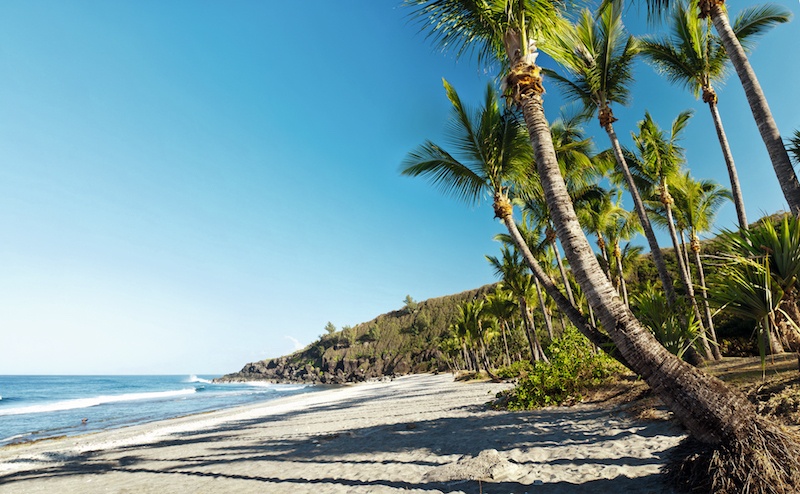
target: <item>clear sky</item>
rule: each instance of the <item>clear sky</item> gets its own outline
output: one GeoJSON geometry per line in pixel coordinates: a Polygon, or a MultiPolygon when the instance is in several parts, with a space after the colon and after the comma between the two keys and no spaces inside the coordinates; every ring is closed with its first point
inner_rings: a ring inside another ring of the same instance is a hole
{"type": "MultiPolygon", "coordinates": [[[[502,230],[487,203],[471,209],[444,195],[423,180],[399,176],[399,166],[406,153],[427,139],[442,142],[449,108],[440,80],[447,77],[465,100],[476,103],[490,77],[472,60],[437,52],[409,20],[399,0],[285,1],[32,1],[0,3],[0,374],[221,373],[237,371],[247,362],[285,354],[318,338],[328,320],[338,327],[360,323],[402,306],[406,294],[418,300],[464,291],[495,280],[483,256],[499,251],[491,236],[502,230]]],[[[665,128],[680,110],[697,108],[685,144],[694,176],[728,182],[707,109],[688,95],[661,82],[646,65],[638,66],[633,106],[617,111],[617,132],[625,139],[648,108],[665,128]]],[[[720,108],[739,169],[750,220],[786,207],[735,74],[720,92],[720,108]]],[[[751,58],[784,135],[800,127],[798,20],[767,33],[751,58]]],[[[556,87],[548,86],[546,109],[554,120],[562,103],[556,87]]],[[[723,207],[717,225],[732,228],[736,219],[732,204],[723,207]]],[[[634,9],[625,19],[635,33],[647,27],[634,9]]],[[[594,121],[587,127],[602,148],[609,143],[594,121]]],[[[799,3],[781,0],[797,16],[799,3]]]]}

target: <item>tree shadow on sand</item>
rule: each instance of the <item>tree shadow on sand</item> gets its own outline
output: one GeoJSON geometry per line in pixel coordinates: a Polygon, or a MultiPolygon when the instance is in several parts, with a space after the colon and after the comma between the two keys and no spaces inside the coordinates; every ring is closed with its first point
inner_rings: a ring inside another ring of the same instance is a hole
{"type": "MultiPolygon", "coordinates": [[[[198,480],[238,480],[243,492],[315,492],[338,486],[340,491],[386,492],[397,491],[488,493],[661,492],[659,475],[651,473],[664,463],[668,449],[652,449],[637,456],[623,454],[626,450],[611,445],[640,437],[670,436],[676,444],[681,433],[661,422],[633,422],[608,410],[586,407],[528,412],[493,412],[482,406],[452,407],[448,417],[427,420],[403,406],[403,400],[393,402],[383,425],[361,427],[352,417],[365,417],[375,413],[387,413],[385,400],[393,399],[388,388],[385,393],[248,420],[231,421],[214,428],[172,434],[161,441],[85,453],[44,466],[0,476],[0,486],[12,483],[24,493],[25,482],[121,472],[131,475],[130,485],[158,483],[163,475],[198,480]],[[520,475],[480,482],[467,478],[428,481],[426,473],[488,450],[496,450],[520,475]],[[574,483],[546,481],[546,470],[558,468],[576,472],[589,467],[611,478],[574,483]],[[624,476],[631,468],[651,467],[633,479],[624,476]],[[318,425],[322,419],[324,426],[305,432],[311,421],[318,425]],[[280,436],[269,430],[278,426],[285,432],[280,436]],[[296,425],[296,431],[286,435],[287,425],[296,425]]],[[[417,399],[425,397],[425,390],[412,394],[417,399]]],[[[429,399],[447,400],[439,392],[429,399]]]]}

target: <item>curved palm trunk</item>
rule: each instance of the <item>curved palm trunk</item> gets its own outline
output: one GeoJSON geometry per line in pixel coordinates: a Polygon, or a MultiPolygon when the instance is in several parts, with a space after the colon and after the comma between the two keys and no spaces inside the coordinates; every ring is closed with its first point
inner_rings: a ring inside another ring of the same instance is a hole
{"type": "MultiPolygon", "coordinates": [[[[545,322],[545,324],[549,339],[552,341],[554,338],[554,334],[551,315],[547,307],[541,285],[538,279],[534,277],[534,279],[537,291],[537,294],[542,312],[545,322]]],[[[596,327],[593,321],[591,326],[596,327]]]]}
{"type": "Polygon", "coordinates": [[[785,198],[793,214],[800,215],[800,184],[793,168],[768,104],[760,85],[743,49],[731,27],[727,15],[720,4],[711,6],[710,13],[716,30],[742,84],[745,94],[758,128],[759,132],[766,147],[775,172],[782,189],[785,198]]]}
{"type": "Polygon", "coordinates": [[[715,95],[708,103],[719,141],[730,179],[733,201],[736,209],[739,226],[742,229],[747,230],[749,226],[747,221],[743,197],[737,171],[735,165],[732,154],[717,106],[715,95]]]}
{"type": "Polygon", "coordinates": [[[634,205],[651,252],[655,264],[667,298],[668,304],[671,306],[675,304],[676,298],[671,276],[670,276],[653,230],[645,209],[644,205],[629,168],[626,162],[620,145],[612,124],[610,122],[604,127],[611,141],[616,161],[622,171],[634,202],[634,205]]]}
{"type": "Polygon", "coordinates": [[[603,324],[622,353],[631,364],[634,371],[640,374],[659,397],[665,402],[694,437],[701,441],[712,444],[749,437],[757,415],[754,406],[740,393],[729,388],[719,380],[689,365],[668,352],[636,319],[618,297],[613,286],[606,278],[581,228],[561,176],[539,93],[524,88],[517,100],[522,107],[524,117],[536,154],[536,163],[548,205],[574,275],[603,324]]]}
{"type": "Polygon", "coordinates": [[[700,252],[700,243],[697,235],[693,233],[691,241],[691,250],[693,251],[695,264],[698,271],[698,276],[700,287],[706,318],[707,328],[713,344],[711,349],[715,360],[719,360],[723,357],[720,352],[719,345],[713,322],[713,319],[708,300],[703,266],[701,261],[700,252]]]}

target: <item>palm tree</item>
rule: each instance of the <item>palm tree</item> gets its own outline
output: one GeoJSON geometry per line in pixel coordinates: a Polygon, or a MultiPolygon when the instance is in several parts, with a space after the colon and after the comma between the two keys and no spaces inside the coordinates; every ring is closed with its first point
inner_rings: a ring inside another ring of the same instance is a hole
{"type": "Polygon", "coordinates": [[[610,249],[612,249],[616,268],[618,290],[621,294],[626,305],[629,305],[629,297],[626,282],[624,276],[624,259],[630,259],[633,252],[641,252],[642,247],[633,247],[627,242],[623,251],[619,242],[622,240],[629,240],[637,233],[642,230],[635,213],[625,210],[621,205],[621,194],[617,193],[617,197],[616,201],[607,213],[607,218],[604,222],[605,227],[603,232],[608,241],[610,249]]]}
{"type": "MultiPolygon", "coordinates": [[[[677,175],[684,160],[684,150],[679,146],[678,142],[692,115],[691,110],[679,114],[673,122],[669,136],[655,123],[649,112],[645,112],[645,118],[637,124],[639,134],[633,134],[638,160],[639,175],[650,182],[652,190],[657,194],[660,207],[664,214],[676,256],[679,275],[683,284],[696,319],[701,328],[701,335],[705,332],[702,322],[702,316],[698,306],[681,242],[679,240],[673,214],[674,199],[670,193],[669,183],[677,175]]],[[[701,343],[708,359],[713,358],[713,351],[704,335],[701,343]]]]}
{"type": "Polygon", "coordinates": [[[731,199],[731,193],[715,182],[708,180],[694,181],[688,173],[681,175],[674,185],[677,210],[681,218],[678,222],[685,224],[689,231],[690,241],[690,249],[693,254],[694,263],[697,270],[699,284],[705,311],[706,325],[713,344],[712,349],[715,359],[719,360],[721,356],[717,337],[709,304],[704,270],[700,254],[702,247],[700,241],[699,234],[710,230],[717,212],[724,202],[731,199]]]}
{"type": "Polygon", "coordinates": [[[785,491],[798,487],[797,458],[800,454],[800,445],[774,425],[758,417],[755,407],[744,396],[717,379],[671,355],[637,320],[616,294],[614,287],[607,279],[581,229],[560,171],[543,105],[541,70],[536,64],[535,38],[553,25],[553,2],[486,0],[479,2],[468,0],[406,0],[417,7],[415,14],[423,20],[438,44],[462,53],[474,47],[484,61],[494,56],[510,68],[505,79],[510,99],[521,109],[535,152],[535,163],[560,241],[563,246],[574,276],[630,368],[644,379],[697,440],[715,446],[720,453],[723,447],[733,447],[730,462],[723,461],[719,470],[733,484],[755,489],[762,485],[774,489],[786,486],[785,491]],[[744,459],[738,457],[740,452],[748,453],[744,459]],[[741,461],[748,467],[740,469],[741,461]]]}
{"type": "MultiPolygon", "coordinates": [[[[596,183],[602,176],[595,167],[590,155],[592,144],[590,139],[584,137],[580,124],[587,118],[586,113],[569,116],[564,114],[551,125],[551,132],[559,165],[568,187],[574,205],[579,208],[602,197],[605,193],[596,183]]],[[[533,172],[524,183],[518,185],[515,195],[523,207],[523,216],[528,222],[544,230],[546,243],[550,246],[570,301],[575,306],[575,300],[565,266],[559,251],[556,235],[538,178],[533,172]]]]}
{"type": "MultiPolygon", "coordinates": [[[[707,22],[705,29],[701,20],[682,4],[677,4],[671,14],[671,36],[645,38],[641,40],[642,53],[667,80],[690,89],[696,98],[702,94],[702,99],[709,107],[729,174],[734,203],[740,228],[747,229],[748,225],[740,183],[734,161],[718,109],[718,96],[713,86],[725,78],[728,58],[724,48],[718,39],[710,33],[707,22]]],[[[734,24],[733,30],[740,42],[747,50],[749,38],[757,36],[778,23],[789,21],[789,14],[774,4],[761,7],[749,8],[742,12],[734,24]]]]}
{"type": "Polygon", "coordinates": [[[617,165],[625,178],[663,286],[670,304],[676,300],[671,278],[646,212],[643,200],[625,160],[622,149],[613,126],[616,119],[611,108],[612,103],[627,104],[629,99],[629,87],[633,80],[632,69],[635,55],[640,51],[636,39],[625,32],[619,9],[612,4],[607,4],[595,19],[590,11],[584,10],[575,24],[570,24],[554,31],[542,49],[570,73],[568,78],[550,70],[545,71],[564,91],[567,96],[582,102],[587,109],[596,112],[601,126],[609,136],[617,165]]]}
{"type": "MultiPolygon", "coordinates": [[[[785,198],[793,214],[800,214],[800,183],[796,175],[765,96],[747,57],[745,48],[730,23],[725,7],[724,0],[698,0],[699,18],[704,19],[710,17],[728,56],[742,84],[746,97],[760,134],[765,145],[785,198]]],[[[754,23],[749,25],[744,24],[739,32],[739,36],[752,30],[762,28],[754,23]]],[[[665,3],[669,0],[645,0],[654,3],[665,3]]],[[[772,10],[776,7],[772,5],[760,8],[772,10]]],[[[788,19],[791,14],[785,11],[781,14],[788,19]]]]}
{"type": "Polygon", "coordinates": [[[459,312],[453,325],[453,328],[458,336],[464,341],[475,363],[481,363],[489,377],[494,380],[498,379],[491,369],[486,350],[486,344],[489,334],[486,329],[491,326],[492,320],[489,315],[485,310],[485,302],[482,300],[474,300],[463,303],[459,307],[459,312]]]}
{"type": "Polygon", "coordinates": [[[494,292],[486,296],[486,311],[497,320],[500,325],[503,342],[504,356],[504,365],[511,365],[511,358],[508,343],[507,335],[509,328],[509,323],[513,318],[517,307],[513,299],[513,293],[498,286],[494,292]]]}
{"type": "Polygon", "coordinates": [[[613,217],[614,205],[611,198],[611,191],[596,200],[590,202],[586,208],[579,209],[577,212],[580,222],[587,234],[595,235],[597,244],[602,262],[602,266],[609,280],[612,280],[609,247],[605,237],[605,233],[613,217]]]}
{"type": "MultiPolygon", "coordinates": [[[[554,274],[552,266],[552,259],[554,256],[548,254],[546,250],[548,243],[543,238],[543,233],[541,229],[541,225],[535,225],[531,226],[527,223],[517,223],[517,228],[529,249],[540,263],[547,274],[552,278],[554,274]]],[[[534,277],[535,286],[548,337],[552,341],[555,335],[553,326],[551,304],[549,304],[541,285],[536,277],[534,277]]],[[[507,233],[500,233],[495,235],[494,239],[501,242],[506,246],[511,248],[518,252],[514,239],[507,233]]],[[[593,321],[592,325],[596,327],[596,325],[593,321]]]]}
{"type": "Polygon", "coordinates": [[[493,267],[496,274],[502,278],[502,286],[513,294],[516,299],[520,312],[531,352],[531,361],[547,360],[540,343],[528,302],[535,287],[532,278],[527,272],[527,267],[516,250],[503,246],[501,259],[491,256],[485,257],[493,267]]]}
{"type": "Polygon", "coordinates": [[[533,157],[529,140],[515,113],[501,111],[496,94],[491,85],[487,86],[483,106],[479,111],[471,112],[464,106],[454,88],[444,80],[445,91],[453,107],[451,134],[452,146],[460,151],[460,159],[436,144],[429,141],[408,155],[402,166],[402,174],[412,176],[426,176],[443,190],[469,203],[478,203],[484,195],[492,194],[495,216],[502,220],[535,277],[572,323],[597,346],[607,346],[610,342],[608,337],[592,326],[574,305],[563,295],[550,277],[541,267],[525,242],[513,218],[513,210],[508,194],[514,183],[523,181],[522,175],[529,170],[533,157]]]}

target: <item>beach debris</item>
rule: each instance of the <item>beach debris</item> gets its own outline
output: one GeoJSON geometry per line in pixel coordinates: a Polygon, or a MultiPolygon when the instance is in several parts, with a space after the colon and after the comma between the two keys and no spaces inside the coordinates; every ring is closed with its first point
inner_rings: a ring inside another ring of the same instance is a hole
{"type": "Polygon", "coordinates": [[[454,462],[437,467],[428,472],[424,477],[427,482],[448,482],[469,480],[482,481],[500,481],[512,479],[519,467],[514,462],[510,461],[495,449],[482,450],[477,456],[464,455],[454,462]]]}

